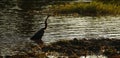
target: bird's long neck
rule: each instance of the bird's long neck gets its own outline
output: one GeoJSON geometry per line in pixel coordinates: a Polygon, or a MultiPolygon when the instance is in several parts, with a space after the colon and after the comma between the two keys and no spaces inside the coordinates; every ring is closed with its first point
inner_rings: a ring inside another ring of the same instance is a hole
{"type": "Polygon", "coordinates": [[[49,18],[49,14],[45,20],[45,25],[44,29],[48,28],[47,27],[47,19],[49,18]]]}

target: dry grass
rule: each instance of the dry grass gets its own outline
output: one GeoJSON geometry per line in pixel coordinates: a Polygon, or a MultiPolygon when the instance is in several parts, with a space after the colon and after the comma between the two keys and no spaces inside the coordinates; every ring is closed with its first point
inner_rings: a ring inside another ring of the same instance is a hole
{"type": "Polygon", "coordinates": [[[70,40],[65,40],[67,41],[64,40],[53,43],[51,43],[51,45],[46,46],[41,49],[45,52],[51,51],[49,52],[55,51],[60,53],[64,53],[69,56],[72,55],[79,55],[77,56],[85,55],[98,54],[98,53],[103,54],[108,56],[109,55],[120,54],[116,52],[120,51],[119,47],[120,49],[120,40],[116,39],[111,39],[101,38],[99,39],[95,39],[85,40],[87,39],[81,40],[76,40],[78,39],[70,40]],[[104,49],[104,53],[103,51],[104,49]]]}
{"type": "Polygon", "coordinates": [[[80,15],[94,16],[98,16],[109,15],[120,15],[120,6],[118,6],[114,4],[105,4],[101,2],[92,2],[90,3],[78,3],[68,4],[56,6],[51,9],[54,9],[55,11],[55,13],[61,14],[65,14],[78,13],[80,15]]]}

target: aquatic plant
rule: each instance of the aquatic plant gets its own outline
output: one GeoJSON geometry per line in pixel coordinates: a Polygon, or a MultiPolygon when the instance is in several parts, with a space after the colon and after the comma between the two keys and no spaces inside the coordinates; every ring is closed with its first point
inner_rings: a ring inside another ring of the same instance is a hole
{"type": "Polygon", "coordinates": [[[54,13],[62,14],[66,14],[77,13],[80,15],[85,15],[92,16],[96,16],[109,15],[119,15],[120,13],[120,6],[118,6],[114,4],[105,4],[101,2],[96,2],[84,3],[78,2],[80,3],[66,4],[61,6],[57,6],[53,8],[55,11],[54,13]]]}

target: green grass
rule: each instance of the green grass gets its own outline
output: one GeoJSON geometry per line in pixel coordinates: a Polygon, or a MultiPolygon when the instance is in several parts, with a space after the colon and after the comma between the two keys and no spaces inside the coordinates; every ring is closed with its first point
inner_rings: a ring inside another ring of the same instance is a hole
{"type": "Polygon", "coordinates": [[[97,16],[110,15],[120,15],[120,6],[113,4],[105,4],[101,2],[97,2],[83,3],[79,2],[81,3],[76,3],[63,5],[61,6],[62,5],[56,6],[53,8],[55,11],[55,13],[62,14],[67,14],[78,13],[79,15],[92,16],[97,16]]]}

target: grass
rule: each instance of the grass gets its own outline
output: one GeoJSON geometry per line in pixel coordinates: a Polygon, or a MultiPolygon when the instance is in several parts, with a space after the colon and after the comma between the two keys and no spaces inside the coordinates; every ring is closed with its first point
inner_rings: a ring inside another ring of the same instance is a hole
{"type": "Polygon", "coordinates": [[[96,1],[88,3],[83,3],[79,2],[79,3],[68,4],[56,6],[51,9],[54,9],[55,12],[53,13],[62,14],[69,14],[76,13],[80,15],[91,16],[98,16],[111,15],[120,15],[120,6],[113,4],[105,4],[101,2],[94,2],[96,1]]]}

